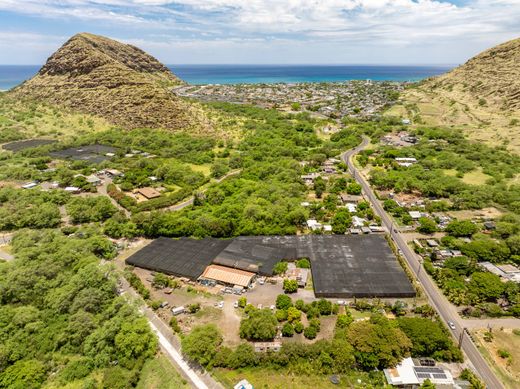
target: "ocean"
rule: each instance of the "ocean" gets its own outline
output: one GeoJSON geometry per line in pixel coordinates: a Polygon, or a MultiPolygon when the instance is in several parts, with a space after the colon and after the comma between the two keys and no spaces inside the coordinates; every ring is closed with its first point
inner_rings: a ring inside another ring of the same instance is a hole
{"type": "MultiPolygon", "coordinates": [[[[445,66],[385,66],[363,65],[167,65],[171,70],[182,79],[191,84],[205,84],[278,83],[315,82],[334,82],[352,80],[363,80],[370,79],[376,81],[417,81],[432,76],[438,75],[450,70],[453,67],[445,66]]],[[[39,69],[41,65],[0,65],[0,90],[7,90],[32,77],[39,69]]]]}

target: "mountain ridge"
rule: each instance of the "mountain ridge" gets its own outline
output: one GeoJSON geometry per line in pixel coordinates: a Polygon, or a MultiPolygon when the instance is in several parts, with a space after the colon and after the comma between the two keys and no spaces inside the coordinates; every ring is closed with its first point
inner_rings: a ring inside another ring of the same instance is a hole
{"type": "Polygon", "coordinates": [[[170,89],[184,83],[165,66],[152,56],[132,45],[126,44],[104,37],[88,33],[81,33],[75,35],[68,40],[54,53],[49,57],[45,64],[34,77],[15,88],[9,93],[18,98],[28,98],[43,101],[75,110],[103,117],[112,123],[129,129],[143,127],[182,130],[200,126],[208,126],[203,117],[191,104],[175,96],[170,89]]]}

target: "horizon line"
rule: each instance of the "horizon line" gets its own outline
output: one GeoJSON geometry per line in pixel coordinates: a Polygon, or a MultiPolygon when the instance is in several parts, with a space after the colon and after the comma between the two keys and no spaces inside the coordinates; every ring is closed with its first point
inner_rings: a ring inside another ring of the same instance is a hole
{"type": "MultiPolygon", "coordinates": [[[[413,64],[406,64],[392,63],[388,64],[366,63],[334,63],[330,64],[324,63],[164,63],[165,66],[322,66],[326,67],[343,66],[373,66],[377,67],[394,66],[411,67],[415,66],[430,67],[455,67],[461,64],[427,64],[423,63],[413,64]]],[[[45,64],[18,64],[0,63],[0,66],[42,66],[45,64]]]]}

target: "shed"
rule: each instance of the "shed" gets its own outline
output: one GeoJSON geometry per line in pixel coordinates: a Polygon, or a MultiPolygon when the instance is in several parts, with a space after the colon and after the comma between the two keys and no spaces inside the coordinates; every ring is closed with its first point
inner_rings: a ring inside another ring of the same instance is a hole
{"type": "Polygon", "coordinates": [[[160,197],[161,195],[162,194],[155,189],[150,187],[143,187],[145,188],[140,188],[136,191],[140,194],[147,199],[151,199],[160,197]]]}
{"type": "Polygon", "coordinates": [[[422,217],[421,212],[417,211],[409,211],[409,215],[413,220],[417,220],[422,217]]]}
{"type": "Polygon", "coordinates": [[[212,265],[207,266],[201,277],[203,279],[210,279],[229,285],[236,285],[247,288],[251,283],[252,280],[255,275],[254,273],[245,271],[243,270],[235,269],[219,265],[212,265]]]}
{"type": "Polygon", "coordinates": [[[91,175],[87,177],[86,176],[86,181],[91,184],[96,185],[96,186],[101,184],[101,179],[95,175],[91,175]]]}
{"type": "Polygon", "coordinates": [[[175,316],[185,313],[186,310],[184,306],[179,306],[181,307],[176,307],[171,309],[172,314],[175,316]]]}

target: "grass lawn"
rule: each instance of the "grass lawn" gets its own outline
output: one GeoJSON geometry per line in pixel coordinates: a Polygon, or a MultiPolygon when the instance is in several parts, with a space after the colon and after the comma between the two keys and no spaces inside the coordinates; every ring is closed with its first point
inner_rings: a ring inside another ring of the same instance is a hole
{"type": "Polygon", "coordinates": [[[472,185],[483,185],[488,179],[492,178],[491,176],[484,173],[483,173],[481,168],[479,168],[475,170],[467,173],[463,175],[462,181],[467,184],[472,185]]]}
{"type": "Polygon", "coordinates": [[[484,357],[489,363],[506,388],[520,388],[520,335],[516,335],[509,328],[502,331],[496,330],[493,331],[493,339],[490,343],[483,340],[484,330],[477,331],[475,334],[478,340],[477,345],[484,357]],[[501,358],[498,354],[498,350],[504,350],[510,353],[510,358],[501,358]]]}
{"type": "Polygon", "coordinates": [[[232,388],[238,382],[243,379],[247,379],[256,389],[286,389],[291,388],[308,389],[345,388],[377,388],[385,387],[380,384],[385,380],[380,378],[374,380],[369,377],[367,373],[359,372],[353,372],[348,375],[340,375],[340,382],[337,386],[331,383],[328,375],[304,375],[290,374],[283,370],[276,370],[261,368],[253,368],[234,370],[222,369],[220,368],[213,371],[213,375],[222,383],[225,388],[232,388]]]}
{"type": "Polygon", "coordinates": [[[205,175],[205,176],[209,176],[210,174],[211,164],[203,164],[201,165],[189,164],[189,167],[195,172],[199,172],[205,175]]]}
{"type": "Polygon", "coordinates": [[[177,389],[188,388],[190,387],[177,371],[167,358],[162,354],[160,354],[156,357],[146,362],[143,367],[139,382],[136,388],[139,389],[177,389]]]}

